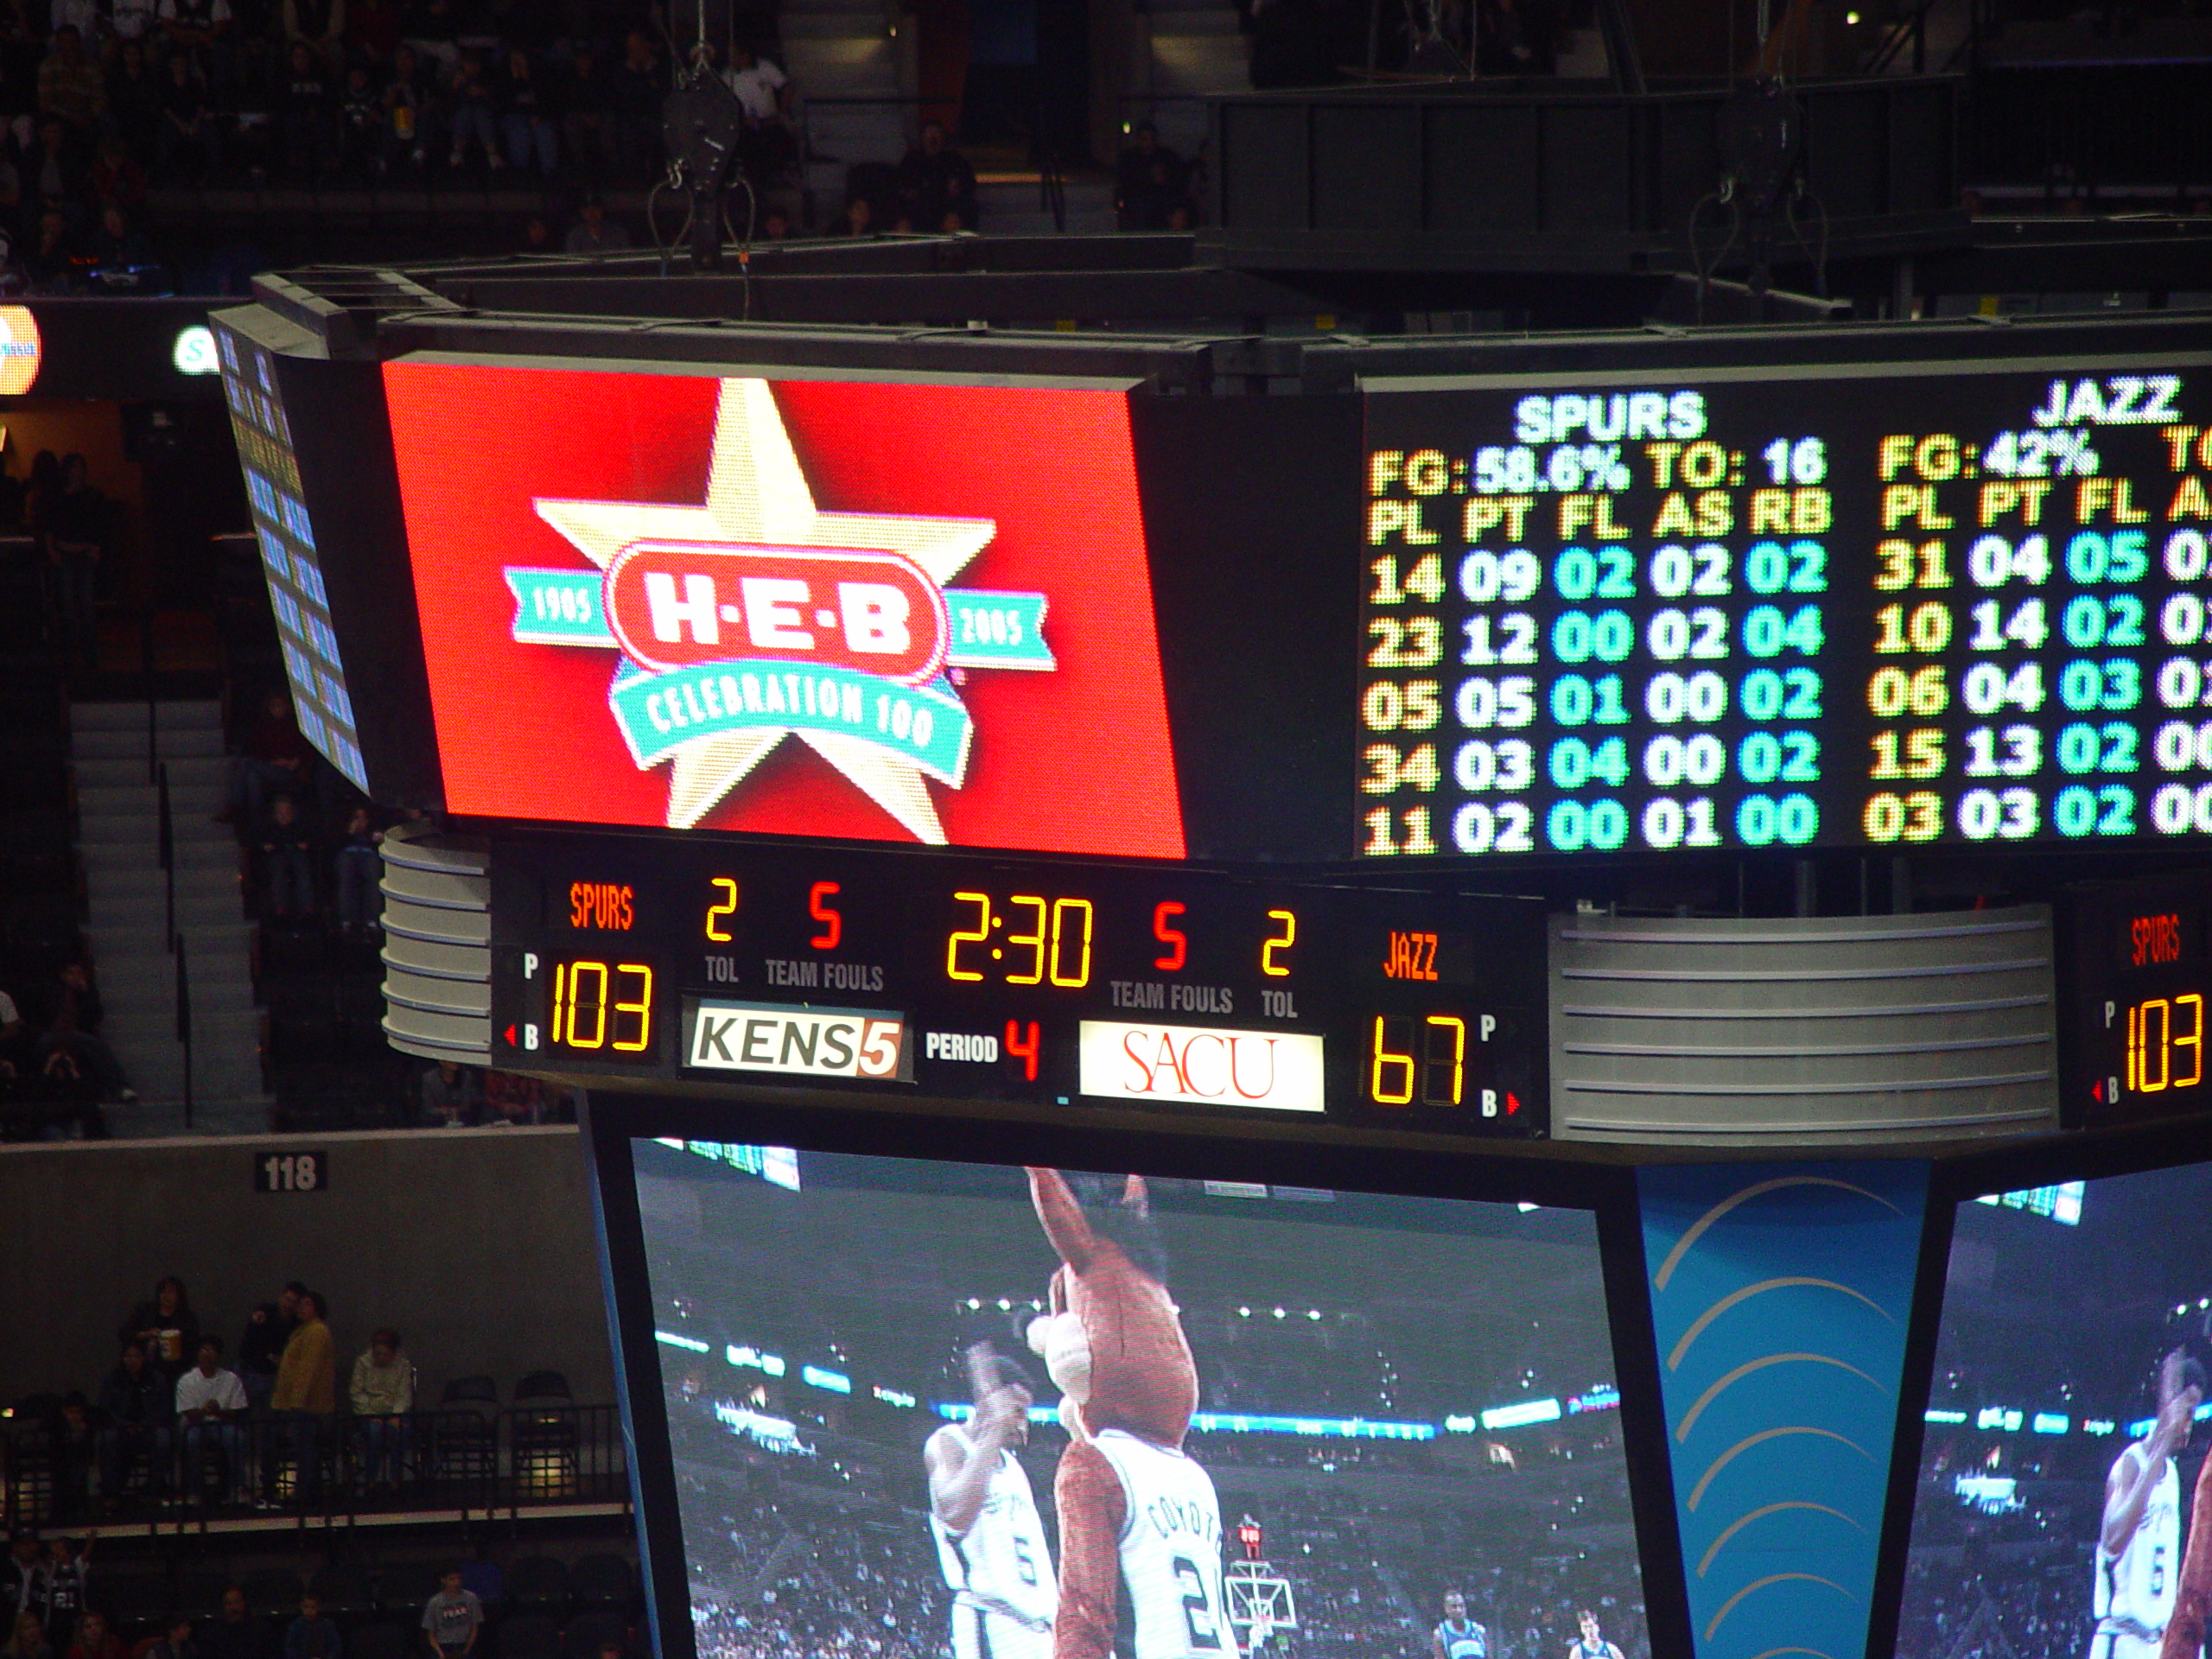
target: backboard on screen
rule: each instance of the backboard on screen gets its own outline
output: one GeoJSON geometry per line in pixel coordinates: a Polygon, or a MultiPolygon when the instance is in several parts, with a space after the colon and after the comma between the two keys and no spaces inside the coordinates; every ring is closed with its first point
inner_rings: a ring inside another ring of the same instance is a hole
{"type": "Polygon", "coordinates": [[[642,1464],[671,1467],[672,1526],[645,1490],[660,1612],[662,1651],[707,1659],[791,1659],[827,1652],[891,1659],[1238,1659],[1291,1655],[1432,1659],[1447,1592],[1465,1599],[1450,1653],[1554,1656],[1577,1638],[1586,1611],[1622,1659],[1651,1653],[1597,1220],[1589,1211],[1217,1180],[835,1154],[682,1138],[622,1140],[600,1128],[601,1199],[619,1239],[635,1202],[635,1280],[615,1257],[626,1359],[642,1464]],[[681,1552],[681,1591],[661,1554],[681,1552]]]}
{"type": "Polygon", "coordinates": [[[1925,1408],[1895,1653],[1902,1659],[2007,1653],[2018,1659],[2145,1659],[2199,1653],[2212,1586],[2212,1439],[2204,1373],[2212,1358],[2212,1164],[2200,1162],[1981,1193],[1957,1204],[1925,1408]]]}

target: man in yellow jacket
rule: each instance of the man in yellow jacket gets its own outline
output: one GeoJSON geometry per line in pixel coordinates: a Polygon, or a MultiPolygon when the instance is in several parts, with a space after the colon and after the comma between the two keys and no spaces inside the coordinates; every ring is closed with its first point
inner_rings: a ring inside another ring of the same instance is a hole
{"type": "Polygon", "coordinates": [[[270,1407],[279,1421],[289,1424],[296,1468],[295,1495],[302,1504],[314,1505],[320,1498],[323,1428],[335,1408],[335,1349],[320,1293],[310,1290],[300,1294],[297,1305],[298,1324],[283,1351],[270,1407]]]}

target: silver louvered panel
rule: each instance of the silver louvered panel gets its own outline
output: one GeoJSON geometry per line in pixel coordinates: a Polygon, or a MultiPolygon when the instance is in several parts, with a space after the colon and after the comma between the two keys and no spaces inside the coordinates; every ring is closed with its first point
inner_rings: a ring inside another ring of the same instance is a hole
{"type": "Polygon", "coordinates": [[[2049,910],[2032,907],[1910,917],[1731,921],[1555,916],[1551,922],[1550,976],[1554,1135],[1562,1139],[1731,1145],[1837,1144],[2021,1135],[2057,1127],[2052,950],[2049,910]]]}
{"type": "Polygon", "coordinates": [[[383,1026],[393,1047],[427,1058],[487,1064],[490,1057],[488,880],[484,846],[418,826],[404,826],[385,836],[382,880],[385,1013],[383,1026]]]}

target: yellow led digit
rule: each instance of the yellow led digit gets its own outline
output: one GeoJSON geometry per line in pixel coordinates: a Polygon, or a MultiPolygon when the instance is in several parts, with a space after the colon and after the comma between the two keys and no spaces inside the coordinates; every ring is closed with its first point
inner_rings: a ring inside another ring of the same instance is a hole
{"type": "Polygon", "coordinates": [[[1374,1023],[1373,1053],[1370,1071],[1370,1094],[1376,1103],[1394,1106],[1409,1104],[1414,1096],[1415,1063],[1411,1053],[1391,1051],[1387,1046],[1385,1016],[1376,1015],[1374,1023]],[[1384,1086],[1387,1069],[1398,1069],[1402,1077],[1402,1085],[1384,1086]]]}
{"type": "Polygon", "coordinates": [[[2167,999],[2152,999],[2140,1005],[2141,1056],[2138,1065],[2138,1090],[2146,1093],[2164,1091],[2171,1084],[2171,1007],[2167,999]],[[2158,1082],[2152,1082],[2149,1062],[2152,1051],[2149,1027],[2152,1011],[2159,1010],[2161,1030],[2158,1048],[2160,1063],[2158,1082]]]}
{"type": "Polygon", "coordinates": [[[1007,974],[1007,982],[1013,984],[1034,985],[1042,982],[1046,976],[1048,902],[1042,897],[1026,895],[1009,895],[1009,906],[1034,907],[1035,931],[1032,934],[1008,933],[1007,940],[1007,946],[1022,945],[1033,947],[1034,958],[1027,974],[1007,974]]]}
{"type": "Polygon", "coordinates": [[[2193,1051],[2195,1068],[2190,1076],[2174,1077],[2173,1087],[2182,1088],[2199,1085],[2203,1079],[2204,998],[2201,994],[2186,994],[2177,996],[2174,1001],[2177,1007],[2190,1007],[2194,1012],[2194,1021],[2188,1036],[2175,1036],[2171,1046],[2176,1048],[2188,1048],[2193,1051]]]}
{"type": "Polygon", "coordinates": [[[607,995],[608,981],[607,965],[602,962],[575,962],[570,964],[569,979],[569,998],[564,1039],[570,1046],[588,1049],[601,1047],[607,1040],[607,995]],[[586,998],[583,985],[588,972],[597,976],[597,990],[591,995],[594,1022],[588,1036],[579,1036],[578,1016],[586,998]]]}
{"type": "Polygon", "coordinates": [[[1090,900],[1071,898],[1056,899],[1052,907],[1051,982],[1057,987],[1080,988],[1087,985],[1090,976],[1094,914],[1094,906],[1090,900]],[[1063,941],[1069,912],[1080,913],[1079,957],[1073,974],[1064,974],[1063,941]]]}
{"type": "Polygon", "coordinates": [[[704,925],[705,936],[710,942],[729,943],[734,935],[716,925],[718,918],[726,920],[734,916],[738,906],[739,891],[737,884],[732,878],[718,877],[711,879],[710,887],[722,891],[726,896],[726,902],[711,906],[707,911],[704,925]]]}
{"type": "Polygon", "coordinates": [[[1291,969],[1286,965],[1277,965],[1275,953],[1280,950],[1287,950],[1294,944],[1296,937],[1296,919],[1294,912],[1284,908],[1268,912],[1269,919],[1282,923],[1281,936],[1270,938],[1263,945],[1262,961],[1263,974],[1271,976],[1288,976],[1291,969]]]}
{"type": "Polygon", "coordinates": [[[640,980],[637,1001],[615,1003],[613,1009],[616,1014],[636,1014],[639,1018],[635,1042],[626,1042],[618,1038],[610,1046],[616,1052],[635,1052],[644,1051],[649,1046],[652,971],[649,966],[639,963],[617,964],[617,974],[636,975],[640,980]]]}
{"type": "Polygon", "coordinates": [[[987,894],[971,892],[957,892],[953,896],[956,902],[975,904],[979,912],[974,931],[956,931],[949,938],[946,956],[946,974],[953,981],[978,982],[985,977],[980,970],[964,970],[957,961],[962,944],[983,942],[988,938],[992,924],[992,906],[987,894]]]}
{"type": "Polygon", "coordinates": [[[1428,1047],[1427,1060],[1431,1072],[1443,1063],[1435,1055],[1434,1032],[1448,1029],[1452,1034],[1451,1084],[1447,1103],[1437,1099],[1432,1088],[1424,1086],[1423,1097],[1427,1103],[1459,1105],[1463,1100],[1464,1065],[1466,1027],[1465,1020],[1455,1016],[1431,1015],[1424,1021],[1432,1033],[1428,1047]]]}

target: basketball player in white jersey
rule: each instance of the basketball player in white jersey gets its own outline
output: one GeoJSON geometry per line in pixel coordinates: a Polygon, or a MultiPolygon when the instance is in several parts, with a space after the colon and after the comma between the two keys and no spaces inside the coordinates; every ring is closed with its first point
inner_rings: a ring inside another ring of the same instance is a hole
{"type": "Polygon", "coordinates": [[[2121,1451],[2109,1471],[2094,1569],[2093,1613],[2095,1619],[2088,1659],[2157,1659],[2178,1590],[2181,1562],[2180,1484],[2173,1457],[2188,1444],[2194,1412],[2202,1398],[2206,1378],[2202,1365],[2178,1347],[2164,1357],[2158,1371],[2157,1414],[2149,1433],[2121,1451]]]}
{"type": "Polygon", "coordinates": [[[1443,1620],[1433,1631],[1432,1659],[1488,1659],[1488,1634],[1485,1627],[1468,1617],[1464,1595],[1457,1591],[1446,1593],[1443,1599],[1443,1620]]]}
{"type": "Polygon", "coordinates": [[[947,1424],[932,1433],[923,1452],[930,1485],[931,1528],[947,1584],[954,1591],[952,1617],[954,1659],[1052,1659],[1058,1589],[1043,1525],[1027,1474],[1013,1450],[1027,1442],[1031,1394],[1026,1387],[1003,1379],[997,1357],[988,1345],[978,1344],[966,1352],[976,1408],[968,1425],[947,1424]]]}
{"type": "Polygon", "coordinates": [[[1238,1645],[1230,1620],[1223,1566],[1220,1511],[1215,1488],[1204,1468],[1180,1449],[1160,1446],[1119,1429],[1104,1429],[1089,1442],[1117,1481],[1119,1492],[1105,1494],[1105,1516],[1118,1526],[1118,1594],[1114,1659],[1239,1659],[1238,1645]]]}
{"type": "Polygon", "coordinates": [[[1622,1649],[1604,1637],[1599,1618],[1593,1611],[1585,1608],[1579,1614],[1580,1637],[1568,1649],[1568,1659],[1624,1659],[1622,1649]]]}

